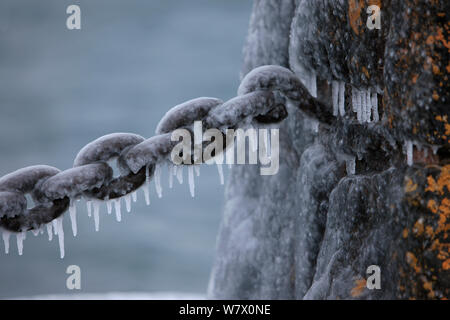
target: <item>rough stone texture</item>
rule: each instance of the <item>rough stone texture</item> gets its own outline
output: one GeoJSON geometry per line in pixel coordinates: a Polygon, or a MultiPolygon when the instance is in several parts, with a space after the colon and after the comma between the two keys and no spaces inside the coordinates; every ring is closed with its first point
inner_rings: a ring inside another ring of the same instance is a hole
{"type": "Polygon", "coordinates": [[[217,255],[211,277],[208,294],[210,298],[243,299],[442,299],[450,296],[450,193],[448,76],[449,72],[448,17],[449,1],[300,0],[296,1],[255,1],[244,56],[243,75],[255,67],[267,64],[277,64],[290,68],[305,82],[313,72],[317,75],[318,100],[332,109],[330,84],[326,81],[337,80],[346,82],[346,110],[351,110],[351,88],[370,89],[379,93],[381,122],[360,125],[351,112],[329,124],[321,123],[318,134],[311,130],[310,119],[292,103],[288,106],[289,117],[280,124],[280,170],[276,176],[260,176],[258,166],[235,166],[226,189],[226,204],[217,244],[217,255]],[[382,30],[368,30],[366,9],[371,3],[381,6],[382,30]],[[377,264],[381,269],[381,290],[366,289],[366,267],[377,264]],[[403,146],[406,140],[416,140],[413,166],[407,166],[403,146]],[[356,174],[346,173],[346,160],[356,157],[356,174]]]}

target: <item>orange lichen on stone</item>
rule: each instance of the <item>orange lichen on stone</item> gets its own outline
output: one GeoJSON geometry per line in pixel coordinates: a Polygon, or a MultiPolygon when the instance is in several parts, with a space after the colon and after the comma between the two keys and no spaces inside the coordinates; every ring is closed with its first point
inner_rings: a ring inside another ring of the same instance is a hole
{"type": "Polygon", "coordinates": [[[359,297],[363,292],[366,287],[366,279],[362,278],[363,279],[359,279],[355,280],[355,285],[352,289],[351,292],[351,296],[354,297],[359,297]]]}
{"type": "Polygon", "coordinates": [[[405,228],[403,231],[403,238],[407,238],[409,233],[408,229],[405,228]]]}
{"type": "Polygon", "coordinates": [[[406,178],[405,188],[405,192],[410,193],[416,190],[418,186],[418,185],[413,182],[412,179],[408,178],[406,178]]]}
{"type": "Polygon", "coordinates": [[[406,260],[409,265],[414,269],[416,273],[420,273],[421,272],[421,268],[418,264],[418,261],[416,257],[413,253],[408,251],[406,254],[406,260]]]}
{"type": "Polygon", "coordinates": [[[442,169],[437,181],[431,176],[431,175],[427,177],[428,186],[426,187],[425,191],[429,191],[435,193],[439,193],[437,194],[443,195],[445,191],[445,187],[449,193],[450,191],[450,163],[449,165],[445,165],[442,169]]]}
{"type": "Polygon", "coordinates": [[[443,271],[444,270],[449,270],[450,268],[450,259],[445,260],[442,264],[443,271]]]}
{"type": "Polygon", "coordinates": [[[417,220],[414,226],[412,231],[416,236],[417,237],[422,235],[424,231],[423,219],[418,219],[420,220],[417,220]]]}
{"type": "Polygon", "coordinates": [[[361,12],[364,5],[364,1],[362,0],[349,0],[348,3],[348,16],[350,25],[353,31],[356,35],[359,35],[360,29],[362,25],[362,21],[361,12]]]}

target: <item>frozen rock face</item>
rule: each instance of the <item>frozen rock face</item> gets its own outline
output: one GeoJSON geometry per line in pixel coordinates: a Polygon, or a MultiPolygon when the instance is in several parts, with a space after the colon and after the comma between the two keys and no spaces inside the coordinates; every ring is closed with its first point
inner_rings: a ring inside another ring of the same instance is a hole
{"type": "Polygon", "coordinates": [[[449,5],[447,1],[400,1],[328,0],[270,1],[255,1],[244,56],[243,76],[255,67],[268,64],[277,64],[293,70],[314,97],[333,110],[333,97],[337,102],[338,111],[332,121],[320,122],[318,129],[313,120],[291,103],[288,109],[289,116],[280,125],[280,170],[276,176],[260,176],[258,166],[234,166],[226,191],[226,204],[217,244],[217,255],[210,281],[208,298],[229,299],[438,299],[449,297],[450,279],[450,196],[448,68],[449,55],[447,37],[449,5]],[[356,115],[366,117],[367,113],[357,112],[353,92],[371,92],[370,99],[376,96],[378,109],[362,121],[356,115]],[[381,7],[381,30],[366,28],[367,8],[372,3],[381,7]],[[366,288],[367,268],[372,265],[380,266],[381,273],[381,290],[366,288]],[[342,89],[333,94],[332,82],[342,89]]]}

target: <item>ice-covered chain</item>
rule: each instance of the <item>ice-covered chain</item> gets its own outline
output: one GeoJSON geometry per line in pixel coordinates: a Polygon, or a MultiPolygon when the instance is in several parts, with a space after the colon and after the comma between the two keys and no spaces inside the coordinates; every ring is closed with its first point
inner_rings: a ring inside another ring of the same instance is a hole
{"type": "Polygon", "coordinates": [[[279,66],[263,66],[253,70],[244,78],[238,90],[238,96],[225,102],[215,98],[199,98],[188,101],[169,110],[157,126],[156,135],[148,139],[129,133],[117,133],[104,136],[88,144],[79,152],[74,161],[73,168],[63,171],[47,166],[34,166],[21,169],[0,178],[0,227],[12,232],[35,230],[59,217],[66,211],[73,200],[83,196],[93,201],[116,199],[133,192],[143,185],[154,173],[156,164],[165,160],[176,143],[170,139],[172,131],[183,127],[191,131],[194,121],[201,120],[205,128],[236,128],[250,121],[262,123],[276,123],[287,117],[286,99],[296,102],[301,109],[325,122],[328,115],[325,107],[312,98],[300,81],[290,70],[279,66]],[[121,176],[114,177],[110,161],[116,161],[121,176]],[[34,206],[27,201],[26,195],[30,195],[34,202],[34,206]]]}

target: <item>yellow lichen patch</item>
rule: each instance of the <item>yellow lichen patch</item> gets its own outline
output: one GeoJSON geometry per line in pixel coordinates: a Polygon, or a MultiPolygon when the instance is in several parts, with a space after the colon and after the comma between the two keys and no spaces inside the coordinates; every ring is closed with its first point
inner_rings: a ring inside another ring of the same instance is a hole
{"type": "Polygon", "coordinates": [[[355,280],[355,285],[352,289],[351,292],[351,296],[354,297],[359,297],[363,292],[366,287],[366,279],[362,278],[363,279],[359,279],[355,280]]]}
{"type": "Polygon", "coordinates": [[[405,228],[403,231],[403,238],[407,238],[408,236],[408,232],[409,234],[408,229],[405,228]]]}

